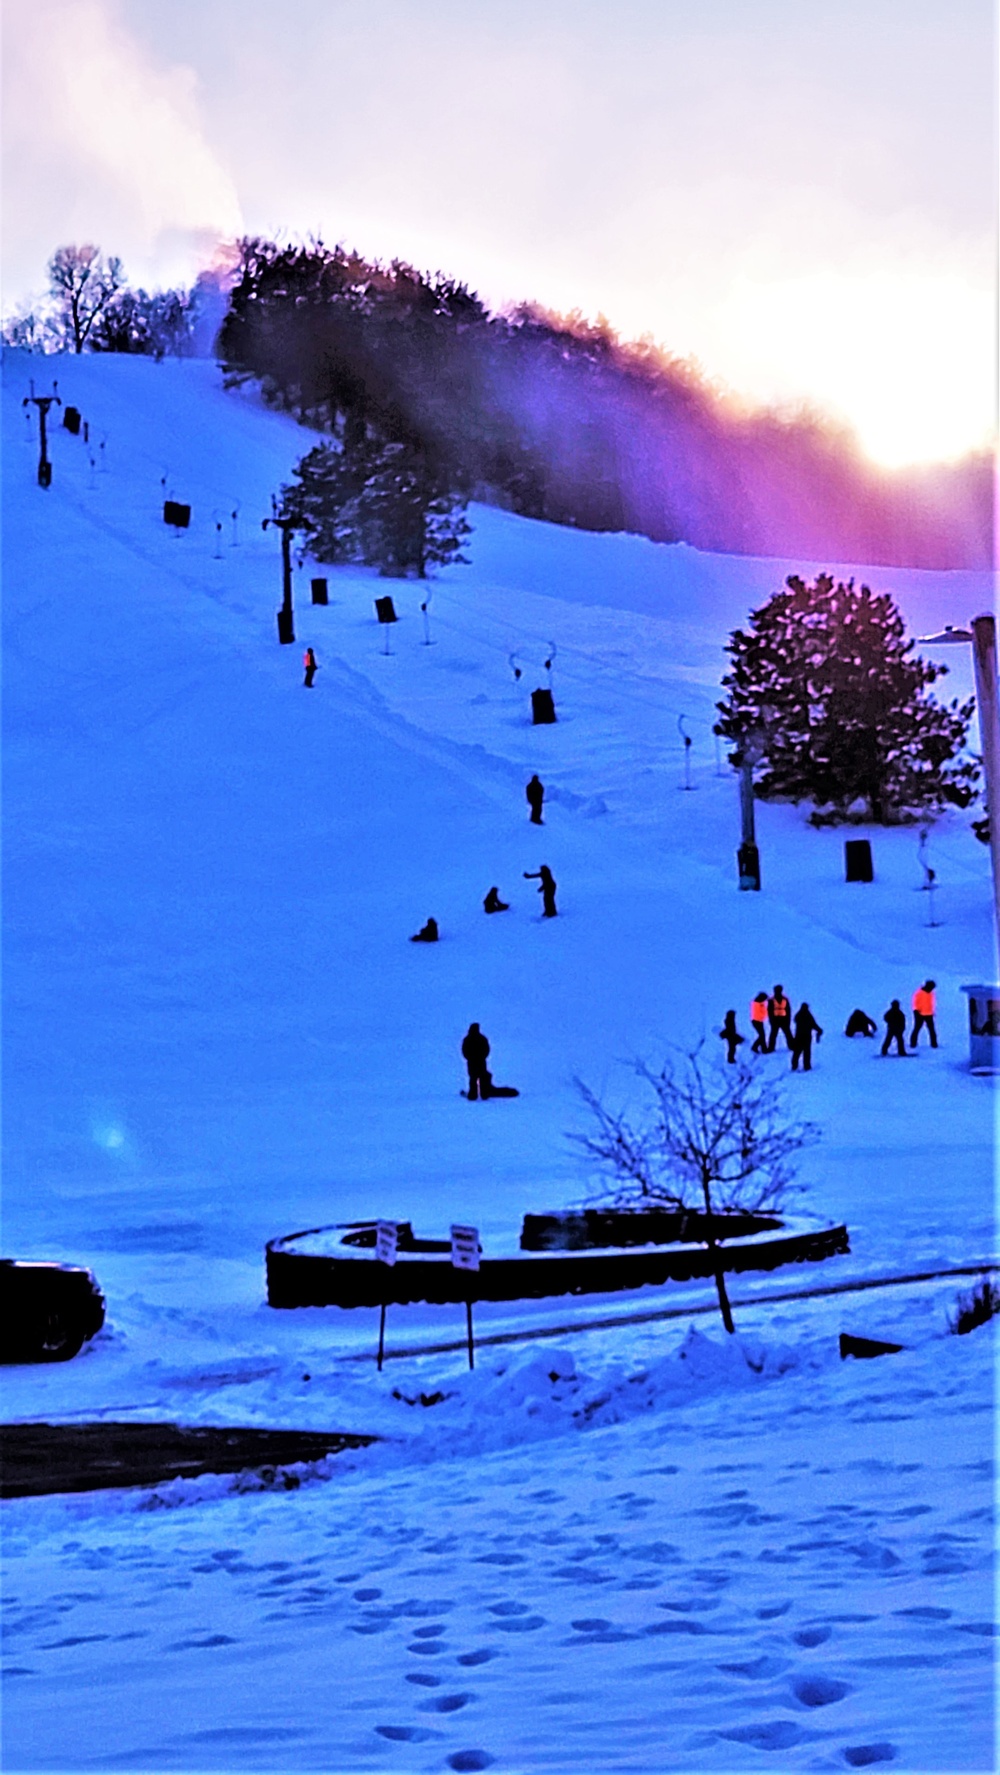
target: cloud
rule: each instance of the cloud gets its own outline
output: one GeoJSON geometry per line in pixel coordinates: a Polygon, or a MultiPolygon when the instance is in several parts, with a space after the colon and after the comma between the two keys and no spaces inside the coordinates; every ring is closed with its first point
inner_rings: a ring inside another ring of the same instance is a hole
{"type": "Polygon", "coordinates": [[[158,66],[125,29],[106,0],[6,0],[4,34],[4,201],[5,285],[39,284],[43,267],[36,263],[42,224],[52,249],[63,241],[87,238],[122,256],[136,281],[162,281],[197,270],[218,239],[241,231],[241,209],[234,182],[207,139],[199,111],[198,82],[193,70],[183,65],[158,66]]]}

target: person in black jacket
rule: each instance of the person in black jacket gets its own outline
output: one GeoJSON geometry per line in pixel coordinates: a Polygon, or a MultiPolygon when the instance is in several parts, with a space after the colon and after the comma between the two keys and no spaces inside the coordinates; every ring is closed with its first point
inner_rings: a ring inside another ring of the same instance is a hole
{"type": "Polygon", "coordinates": [[[480,1096],[484,1099],[489,1095],[491,1080],[486,1064],[490,1051],[490,1045],[477,1022],[472,1022],[461,1044],[461,1052],[466,1062],[468,1074],[468,1087],[467,1096],[469,1101],[476,1101],[480,1096]]]}
{"type": "Polygon", "coordinates": [[[894,999],[884,1015],[886,1033],[881,1050],[882,1057],[888,1056],[892,1040],[896,1042],[897,1052],[900,1057],[908,1057],[905,1043],[906,1017],[898,999],[894,999]]]}
{"type": "Polygon", "coordinates": [[[539,825],[543,824],[542,813],[544,794],[544,787],[537,775],[533,774],[526,787],[525,793],[530,809],[529,822],[539,825]]]}
{"type": "Polygon", "coordinates": [[[497,886],[491,886],[483,902],[484,911],[488,914],[496,913],[509,909],[509,904],[500,900],[497,886]]]}
{"type": "Polygon", "coordinates": [[[858,1035],[866,1037],[873,1037],[877,1031],[877,1024],[863,1010],[856,1008],[850,1015],[845,1028],[845,1036],[852,1038],[858,1035]]]}
{"type": "Polygon", "coordinates": [[[439,938],[439,929],[436,919],[431,915],[419,932],[410,937],[410,941],[424,943],[438,942],[439,938]]]}
{"type": "Polygon", "coordinates": [[[543,899],[543,917],[548,918],[555,917],[557,913],[555,898],[557,884],[549,868],[543,864],[538,872],[523,872],[524,879],[538,879],[540,883],[539,891],[543,899]]]}
{"type": "Polygon", "coordinates": [[[727,1063],[735,1064],[737,1056],[737,1047],[743,1043],[745,1039],[736,1029],[736,1014],[734,1008],[726,1012],[724,1023],[719,1035],[727,1044],[727,1063]]]}
{"type": "Polygon", "coordinates": [[[803,1060],[803,1071],[811,1070],[812,1037],[814,1033],[818,1042],[821,1038],[823,1031],[813,1016],[807,1003],[803,1002],[794,1019],[794,1036],[791,1060],[791,1070],[798,1070],[799,1059],[803,1060]]]}

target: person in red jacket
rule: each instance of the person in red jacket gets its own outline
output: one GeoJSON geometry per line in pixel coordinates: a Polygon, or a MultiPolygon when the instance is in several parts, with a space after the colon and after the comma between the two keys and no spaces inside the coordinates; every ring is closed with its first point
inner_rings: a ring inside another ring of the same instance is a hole
{"type": "Polygon", "coordinates": [[[910,1041],[911,1048],[916,1048],[920,1031],[926,1025],[932,1049],[937,1049],[938,1043],[934,1019],[936,1006],[935,989],[937,984],[929,978],[913,993],[912,1006],[914,1018],[910,1041]]]}
{"type": "Polygon", "coordinates": [[[318,669],[318,665],[313,648],[309,646],[305,651],[303,661],[305,673],[304,682],[305,687],[312,687],[316,670],[318,669]]]}
{"type": "Polygon", "coordinates": [[[767,993],[762,990],[755,995],[750,1007],[750,1021],[754,1036],[751,1053],[767,1053],[767,1037],[766,1033],[767,1017],[767,993]]]}

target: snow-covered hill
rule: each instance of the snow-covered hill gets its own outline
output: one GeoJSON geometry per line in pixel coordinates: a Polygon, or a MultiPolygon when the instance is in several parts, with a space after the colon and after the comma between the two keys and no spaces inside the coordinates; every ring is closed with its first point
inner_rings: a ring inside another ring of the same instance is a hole
{"type": "MultiPolygon", "coordinates": [[[[812,1211],[848,1221],[853,1252],[808,1281],[945,1267],[993,1254],[990,1085],[967,1073],[963,983],[991,972],[987,853],[958,815],[934,826],[927,851],[941,883],[931,929],[914,830],[872,831],[876,882],[845,884],[841,833],[811,831],[802,809],[759,808],[764,893],[736,892],[737,790],[710,732],[727,633],[790,572],[841,567],[894,594],[915,634],[988,607],[987,577],[711,556],[626,536],[580,534],[474,507],[470,560],[424,587],[308,565],[296,575],[297,647],[278,647],[279,541],[260,521],[310,436],[196,363],[58,359],[61,397],[82,409],[90,444],[53,427],[54,486],[40,492],[24,396],[42,361],[7,353],[4,370],[5,1251],[91,1262],[109,1298],[109,1330],[68,1367],[5,1372],[7,1418],[107,1414],[379,1430],[395,1440],[292,1497],[235,1496],[227,1485],[173,1488],[200,1507],[150,1518],[129,1497],[8,1504],[8,1597],[27,1609],[5,1723],[10,1767],[482,1768],[473,1751],[514,1769],[842,1767],[895,1758],[906,1768],[986,1768],[989,1734],[984,1527],[992,1333],[943,1337],[953,1284],[738,1314],[747,1342],[728,1346],[711,1320],[586,1335],[569,1353],[486,1356],[472,1378],[446,1356],[368,1371],[369,1315],[272,1312],[263,1300],[264,1240],[299,1227],[379,1212],[433,1233],[466,1218],[495,1246],[532,1210],[578,1200],[589,1183],[564,1135],[583,1124],[574,1075],[624,1101],[631,1058],[715,1038],[724,1012],[780,979],[826,1028],[813,1074],[789,1078],[789,1104],[824,1130],[801,1167],[812,1211]],[[856,1003],[876,1017],[930,974],[938,981],[942,1048],[903,1065],[840,1033],[856,1003]],[[474,1017],[491,1038],[496,1076],[522,1088],[517,1103],[466,1104],[458,1043],[474,1017]],[[408,1613],[462,1624],[453,1653],[406,1658],[398,1632],[408,1613]],[[840,1325],[913,1345],[890,1364],[838,1364],[840,1325]],[[530,726],[528,696],[554,652],[555,727],[530,726]],[[526,869],[555,871],[560,917],[543,923],[526,869]],[[535,769],[547,787],[545,829],[528,826],[523,784],[535,769]],[[193,504],[191,530],[176,537],[161,522],[163,493],[193,504]],[[401,615],[386,652],[371,600],[389,589],[401,615]],[[455,1395],[427,1413],[393,1397],[431,1384],[455,1395]],[[134,1648],[117,1644],[111,1614],[144,1607],[134,1648]],[[406,941],[431,912],[442,928],[436,949],[406,941]],[[670,1631],[669,1657],[640,1657],[642,1636],[670,1631]],[[494,882],[512,910],[487,920],[480,900],[494,882]],[[331,603],[309,605],[309,577],[324,571],[331,603]],[[321,665],[311,693],[301,685],[304,645],[321,665]],[[274,1615],[278,1572],[298,1584],[274,1615]],[[598,1610],[575,1586],[605,1585],[598,1610]],[[682,731],[693,739],[687,793],[682,731]]],[[[398,1343],[459,1332],[448,1312],[413,1308],[389,1318],[398,1343]]],[[[482,1309],[481,1330],[529,1328],[552,1310],[482,1309]]],[[[948,693],[967,691],[970,668],[958,649],[948,693]]]]}

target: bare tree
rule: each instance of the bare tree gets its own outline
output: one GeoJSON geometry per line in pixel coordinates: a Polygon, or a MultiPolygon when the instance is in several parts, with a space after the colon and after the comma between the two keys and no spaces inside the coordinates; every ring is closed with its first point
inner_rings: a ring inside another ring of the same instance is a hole
{"type": "Polygon", "coordinates": [[[98,247],[86,244],[63,246],[57,249],[48,265],[50,292],[58,306],[58,320],[66,343],[79,355],[95,322],[125,282],[121,260],[114,256],[104,259],[98,247]]]}
{"type": "Polygon", "coordinates": [[[793,1154],[819,1137],[816,1124],[786,1120],[780,1087],[745,1060],[734,1067],[709,1065],[702,1060],[699,1047],[654,1070],[644,1061],[634,1061],[634,1071],[653,1093],[650,1113],[638,1125],[613,1112],[579,1079],[576,1086],[596,1122],[596,1131],[569,1136],[611,1176],[610,1199],[617,1207],[703,1208],[707,1219],[706,1241],[715,1258],[715,1276],[723,1320],[729,1333],[734,1329],[715,1232],[715,1218],[723,1211],[777,1212],[800,1187],[794,1183],[793,1154]]]}

